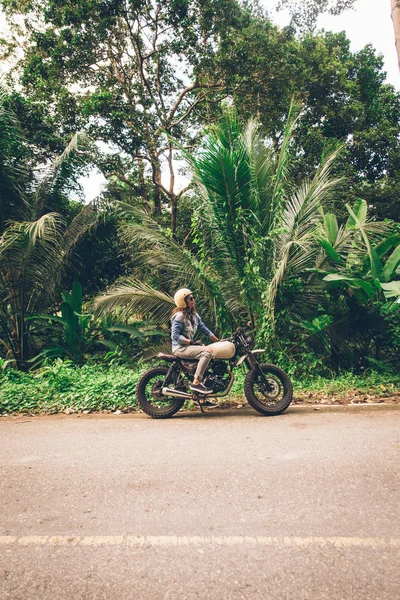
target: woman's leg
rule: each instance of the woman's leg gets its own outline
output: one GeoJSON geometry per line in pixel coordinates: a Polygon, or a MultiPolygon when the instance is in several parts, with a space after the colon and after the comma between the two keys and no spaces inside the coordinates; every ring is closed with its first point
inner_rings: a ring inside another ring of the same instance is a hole
{"type": "Polygon", "coordinates": [[[199,360],[196,370],[193,381],[190,387],[190,389],[199,393],[202,395],[199,399],[199,403],[210,408],[217,407],[218,405],[206,400],[206,395],[212,393],[212,389],[205,387],[201,382],[205,372],[213,355],[211,351],[207,350],[205,346],[196,346],[192,345],[182,349],[175,350],[174,354],[180,358],[185,359],[199,360]]]}
{"type": "Polygon", "coordinates": [[[199,361],[194,377],[194,383],[198,383],[198,382],[202,381],[205,372],[208,367],[213,355],[210,351],[203,349],[199,357],[199,361]]]}
{"type": "Polygon", "coordinates": [[[183,359],[189,359],[193,360],[195,359],[199,361],[197,367],[194,377],[194,382],[195,384],[199,383],[202,379],[212,357],[212,353],[204,347],[202,346],[189,345],[188,347],[181,349],[175,351],[174,354],[179,357],[183,359]]]}

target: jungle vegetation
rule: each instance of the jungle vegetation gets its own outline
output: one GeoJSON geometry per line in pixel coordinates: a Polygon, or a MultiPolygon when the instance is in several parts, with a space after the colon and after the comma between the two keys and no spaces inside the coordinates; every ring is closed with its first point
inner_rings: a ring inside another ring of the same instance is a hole
{"type": "Polygon", "coordinates": [[[398,372],[400,332],[400,139],[399,135],[400,95],[385,79],[382,59],[370,45],[354,53],[344,33],[321,32],[297,26],[279,29],[255,2],[243,4],[236,0],[92,0],[19,2],[0,0],[11,26],[0,47],[9,68],[0,85],[0,350],[2,365],[24,371],[48,366],[61,357],[77,364],[104,363],[133,364],[168,344],[168,326],[175,289],[184,285],[194,290],[203,319],[223,337],[238,325],[247,323],[270,359],[293,373],[337,376],[340,372],[398,372]],[[80,178],[94,168],[107,180],[100,197],[86,203],[80,178]]]}

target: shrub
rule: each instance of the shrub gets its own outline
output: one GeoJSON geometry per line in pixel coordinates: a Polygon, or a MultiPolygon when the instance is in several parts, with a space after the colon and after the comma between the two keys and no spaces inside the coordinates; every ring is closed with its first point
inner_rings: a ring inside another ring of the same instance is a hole
{"type": "Polygon", "coordinates": [[[37,372],[24,373],[13,369],[6,369],[0,372],[0,414],[8,414],[18,412],[38,413],[43,412],[50,414],[60,412],[65,410],[78,411],[120,410],[136,408],[135,389],[140,373],[139,369],[135,370],[120,366],[85,365],[81,367],[73,366],[71,362],[58,359],[50,366],[45,367],[37,372]]]}

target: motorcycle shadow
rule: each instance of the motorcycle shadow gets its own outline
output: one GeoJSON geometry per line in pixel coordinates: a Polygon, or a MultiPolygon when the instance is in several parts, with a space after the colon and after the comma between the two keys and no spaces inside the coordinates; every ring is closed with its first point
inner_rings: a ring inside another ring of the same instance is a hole
{"type": "MultiPolygon", "coordinates": [[[[263,415],[246,405],[242,407],[221,407],[214,409],[204,409],[204,414],[197,408],[181,411],[175,414],[173,418],[188,419],[209,418],[219,418],[232,417],[239,418],[243,417],[272,418],[277,417],[281,418],[293,416],[298,416],[306,413],[309,415],[317,415],[323,413],[328,413],[344,411],[349,412],[357,412],[361,409],[359,404],[351,405],[319,405],[291,404],[284,412],[278,415],[263,415]]],[[[379,409],[386,405],[380,404],[374,405],[362,405],[361,408],[379,409]]]]}
{"type": "MultiPolygon", "coordinates": [[[[239,418],[244,417],[271,418],[271,416],[267,417],[257,412],[250,407],[246,406],[240,408],[235,407],[210,409],[205,408],[203,414],[200,409],[183,410],[175,414],[173,418],[186,419],[196,419],[201,418],[205,419],[216,418],[223,418],[232,417],[239,418]]],[[[283,417],[289,413],[298,412],[295,407],[289,407],[286,412],[278,416],[283,417]]]]}

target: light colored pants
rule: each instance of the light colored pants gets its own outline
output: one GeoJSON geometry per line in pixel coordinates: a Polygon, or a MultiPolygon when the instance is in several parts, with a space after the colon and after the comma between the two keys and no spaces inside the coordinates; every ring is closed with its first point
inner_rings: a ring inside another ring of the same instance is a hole
{"type": "Polygon", "coordinates": [[[191,345],[186,346],[188,347],[177,349],[172,353],[182,359],[193,360],[195,359],[199,361],[197,367],[194,378],[201,381],[206,370],[213,355],[211,351],[207,350],[205,346],[191,345]]]}

